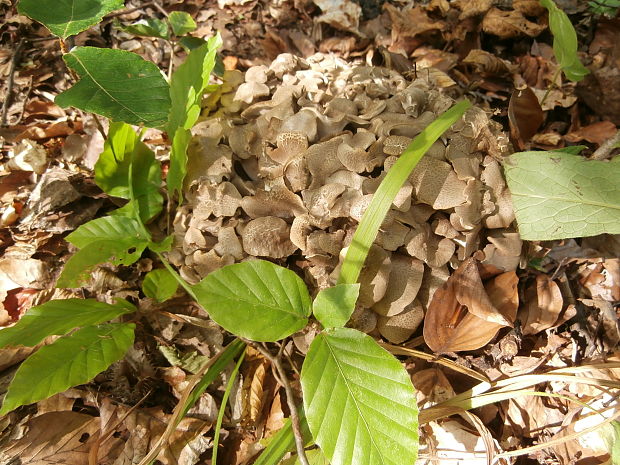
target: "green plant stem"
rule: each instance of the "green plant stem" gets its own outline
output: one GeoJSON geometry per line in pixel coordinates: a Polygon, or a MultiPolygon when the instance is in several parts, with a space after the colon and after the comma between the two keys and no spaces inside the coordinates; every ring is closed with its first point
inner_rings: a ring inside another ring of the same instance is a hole
{"type": "Polygon", "coordinates": [[[541,108],[543,106],[550,92],[555,86],[556,81],[562,69],[558,64],[558,67],[554,74],[552,78],[552,81],[547,88],[545,93],[540,103],[541,108]]]}
{"type": "Polygon", "coordinates": [[[246,353],[244,351],[239,358],[231,374],[224,393],[218,415],[214,432],[213,443],[212,465],[217,465],[217,461],[218,447],[221,428],[222,423],[227,402],[235,380],[239,371],[240,366],[243,361],[246,353]]]}

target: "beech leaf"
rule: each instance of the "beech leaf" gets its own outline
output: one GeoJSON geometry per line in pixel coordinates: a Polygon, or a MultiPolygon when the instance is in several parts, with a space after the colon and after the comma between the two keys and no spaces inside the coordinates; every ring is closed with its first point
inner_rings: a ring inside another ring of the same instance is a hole
{"type": "Polygon", "coordinates": [[[20,365],[10,385],[0,411],[1,416],[18,407],[40,401],[74,386],[86,383],[121,358],[133,343],[135,325],[123,323],[94,326],[87,326],[40,349],[20,365]]]}
{"type": "Polygon", "coordinates": [[[211,273],[193,287],[198,302],[209,314],[212,319],[226,330],[236,335],[256,341],[276,341],[284,338],[305,327],[311,310],[311,300],[304,282],[292,271],[263,260],[253,260],[223,267],[211,273]]]}
{"type": "Polygon", "coordinates": [[[146,296],[154,299],[160,302],[164,302],[173,296],[177,290],[178,286],[178,283],[174,276],[166,269],[157,269],[151,271],[145,276],[142,287],[143,291],[146,296]]]}
{"type": "Polygon", "coordinates": [[[360,283],[355,284],[341,284],[321,290],[316,297],[313,303],[313,314],[322,325],[327,328],[344,326],[348,321],[355,308],[355,304],[359,295],[360,283]]]}
{"type": "Polygon", "coordinates": [[[96,113],[114,120],[136,125],[144,124],[149,127],[162,127],[167,120],[170,107],[169,86],[156,65],[134,53],[122,50],[90,47],[78,47],[63,57],[68,66],[76,71],[80,79],[74,86],[55,97],[55,103],[64,108],[71,106],[90,112],[96,113]]]}
{"type": "Polygon", "coordinates": [[[53,335],[64,335],[76,327],[96,324],[113,319],[121,315],[134,312],[136,308],[126,300],[120,300],[113,304],[109,304],[90,299],[68,299],[64,300],[52,300],[40,305],[30,308],[15,325],[0,331],[0,347],[11,346],[25,346],[34,347],[47,337],[53,335]]]}
{"type": "Polygon", "coordinates": [[[124,0],[20,0],[18,6],[18,12],[27,16],[43,24],[55,35],[64,39],[68,37],[79,33],[100,22],[105,15],[111,12],[124,7],[124,0]]]}
{"type": "Polygon", "coordinates": [[[372,465],[376,464],[391,465],[413,464],[417,458],[418,438],[418,428],[416,394],[409,375],[400,362],[376,343],[370,336],[350,328],[326,329],[313,340],[302,368],[301,379],[305,412],[310,429],[315,440],[332,465],[372,465]]]}

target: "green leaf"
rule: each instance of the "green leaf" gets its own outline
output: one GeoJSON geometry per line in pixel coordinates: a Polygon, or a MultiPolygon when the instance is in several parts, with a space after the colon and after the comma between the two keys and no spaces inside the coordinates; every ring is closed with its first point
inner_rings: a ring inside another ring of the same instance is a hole
{"type": "Polygon", "coordinates": [[[609,452],[611,464],[614,465],[620,465],[620,422],[616,421],[613,421],[609,424],[604,426],[600,431],[600,435],[606,444],[609,452]]]}
{"type": "Polygon", "coordinates": [[[212,319],[226,330],[236,335],[256,341],[276,341],[284,338],[305,327],[311,310],[310,296],[304,282],[292,271],[263,260],[254,260],[226,266],[210,274],[193,287],[198,302],[209,314],[212,319]]]}
{"type": "Polygon", "coordinates": [[[567,153],[575,155],[579,155],[583,150],[587,148],[587,146],[583,145],[578,145],[574,146],[568,146],[553,150],[556,152],[560,152],[567,153]]]}
{"type": "Polygon", "coordinates": [[[408,374],[397,359],[379,346],[370,336],[349,328],[339,328],[325,330],[315,338],[310,347],[302,368],[301,379],[304,403],[308,424],[316,442],[333,465],[373,465],[377,464],[390,465],[414,464],[417,456],[418,440],[418,430],[416,395],[408,374]]]}
{"type": "Polygon", "coordinates": [[[599,161],[589,161],[582,157],[559,152],[522,152],[511,155],[506,161],[504,168],[521,237],[527,240],[547,240],[590,236],[606,233],[615,234],[620,233],[620,191],[617,186],[620,175],[620,157],[611,162],[599,161]]]}
{"type": "Polygon", "coordinates": [[[137,243],[150,240],[144,234],[138,222],[132,218],[116,217],[108,217],[110,216],[96,219],[82,225],[66,237],[66,240],[79,248],[83,248],[96,241],[103,240],[121,240],[134,239],[137,243]]]}
{"type": "Polygon", "coordinates": [[[172,145],[170,157],[170,165],[167,180],[169,194],[173,197],[177,192],[180,197],[183,181],[186,174],[187,154],[187,149],[191,136],[190,130],[196,122],[200,114],[202,97],[208,84],[210,75],[215,64],[217,50],[222,44],[221,37],[217,34],[200,47],[191,51],[185,61],[173,74],[171,78],[170,91],[171,106],[169,120],[166,129],[172,140],[172,145]]]}
{"type": "Polygon", "coordinates": [[[64,335],[76,327],[96,324],[136,311],[136,307],[124,300],[119,300],[114,304],[109,304],[90,299],[68,299],[64,300],[52,300],[40,305],[30,308],[15,325],[0,331],[0,347],[11,346],[26,346],[31,347],[35,346],[51,335],[64,335]]]}
{"type": "Polygon", "coordinates": [[[205,44],[206,42],[204,39],[196,37],[190,36],[184,36],[179,39],[178,43],[188,52],[193,50],[205,44]]]}
{"type": "Polygon", "coordinates": [[[553,48],[556,58],[567,78],[572,81],[576,82],[582,80],[590,71],[582,65],[577,54],[578,45],[576,32],[566,13],[559,9],[552,0],[540,0],[541,5],[549,11],[549,26],[554,37],[553,48]]]}
{"type": "Polygon", "coordinates": [[[174,236],[171,234],[161,241],[157,243],[155,242],[149,242],[148,248],[154,252],[162,253],[170,251],[173,243],[174,236]]]}
{"type": "Polygon", "coordinates": [[[389,210],[396,195],[419,161],[438,138],[454,123],[458,120],[471,105],[468,101],[464,100],[455,105],[438,117],[416,137],[400,156],[396,163],[392,166],[374,194],[369,206],[364,213],[347,251],[341,270],[338,283],[352,284],[356,282],[370,248],[386,215],[389,210]]]}
{"type": "Polygon", "coordinates": [[[2,416],[18,407],[39,401],[66,390],[71,387],[89,382],[99,373],[106,369],[114,362],[122,358],[126,351],[133,343],[135,325],[123,323],[85,327],[68,336],[62,338],[47,346],[43,347],[22,363],[10,385],[0,412],[2,416]]]}
{"type": "Polygon", "coordinates": [[[176,292],[178,287],[178,283],[173,275],[167,269],[157,269],[149,272],[145,277],[142,286],[143,291],[146,296],[154,299],[160,302],[164,302],[173,296],[176,292]]]}
{"type": "Polygon", "coordinates": [[[360,284],[340,284],[335,286],[321,290],[316,297],[313,303],[313,314],[322,325],[326,328],[344,326],[348,321],[355,308],[355,304],[358,299],[360,284]]]}
{"type": "Polygon", "coordinates": [[[150,18],[144,19],[130,25],[125,26],[121,26],[121,30],[137,36],[152,37],[156,37],[168,40],[169,36],[168,26],[166,22],[156,18],[150,18]]]}
{"type": "Polygon", "coordinates": [[[175,11],[170,13],[168,20],[172,28],[174,35],[181,36],[193,31],[198,27],[192,17],[188,13],[181,11],[175,11]]]}
{"type": "MultiPolygon", "coordinates": [[[[314,449],[306,451],[306,456],[310,465],[331,465],[320,449],[314,449]]],[[[301,464],[297,455],[295,455],[281,463],[283,465],[301,465],[301,464]]]]}
{"type": "Polygon", "coordinates": [[[79,287],[81,283],[90,277],[90,273],[95,266],[103,263],[110,262],[116,265],[123,265],[127,266],[136,262],[140,257],[147,245],[147,241],[139,241],[132,238],[123,240],[102,240],[91,243],[78,251],[67,261],[57,282],[57,287],[62,288],[75,288],[79,287]]]}
{"type": "Polygon", "coordinates": [[[71,106],[90,112],[96,113],[117,121],[122,121],[136,125],[143,124],[149,127],[161,127],[166,123],[170,108],[169,87],[157,66],[136,54],[121,50],[90,47],[78,47],[63,57],[68,66],[75,70],[80,79],[74,86],[58,95],[54,102],[64,108],[71,106]]]}
{"type": "Polygon", "coordinates": [[[161,169],[153,153],[143,142],[139,141],[138,136],[129,124],[122,123],[111,123],[109,133],[103,151],[95,166],[95,180],[98,186],[110,195],[131,200],[128,204],[111,214],[131,217],[146,222],[161,212],[163,202],[163,198],[159,191],[161,183],[161,169]]]}
{"type": "Polygon", "coordinates": [[[105,15],[111,12],[124,7],[124,0],[20,0],[17,11],[43,24],[55,35],[64,39],[68,37],[79,33],[100,22],[105,15]]]}

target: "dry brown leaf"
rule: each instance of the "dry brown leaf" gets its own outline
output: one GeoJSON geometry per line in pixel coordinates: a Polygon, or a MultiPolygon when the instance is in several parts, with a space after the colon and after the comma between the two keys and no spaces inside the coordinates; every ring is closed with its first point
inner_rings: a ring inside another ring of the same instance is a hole
{"type": "Polygon", "coordinates": [[[564,137],[568,142],[575,143],[584,140],[600,145],[608,139],[614,136],[617,130],[616,125],[609,121],[601,121],[581,128],[575,131],[568,133],[564,137]]]}
{"type": "Polygon", "coordinates": [[[508,112],[511,136],[515,144],[520,150],[524,149],[531,138],[537,132],[544,120],[544,115],[536,95],[528,86],[524,89],[520,90],[515,90],[512,94],[510,99],[508,112]]]}
{"type": "Polygon", "coordinates": [[[540,25],[527,20],[523,14],[516,10],[510,10],[506,11],[496,8],[492,8],[486,14],[482,22],[482,28],[484,32],[497,36],[503,39],[507,39],[526,36],[536,37],[548,27],[545,25],[540,25]]]}
{"type": "Polygon", "coordinates": [[[451,2],[454,6],[462,11],[459,17],[460,22],[461,21],[467,18],[477,16],[487,12],[492,6],[494,2],[493,0],[458,0],[451,2]]]}
{"type": "Polygon", "coordinates": [[[536,282],[526,289],[524,305],[519,315],[522,325],[522,331],[524,335],[534,334],[553,327],[558,319],[563,307],[563,299],[558,285],[546,275],[541,274],[536,277],[536,282]]]}
{"type": "Polygon", "coordinates": [[[463,63],[471,64],[475,66],[478,72],[494,76],[502,76],[510,74],[511,70],[509,66],[506,62],[495,55],[483,50],[475,49],[470,51],[468,55],[463,59],[463,63]]]}
{"type": "Polygon", "coordinates": [[[28,428],[27,433],[19,439],[5,444],[0,455],[3,463],[19,463],[25,465],[42,465],[54,463],[61,463],[67,465],[83,465],[89,463],[88,455],[91,444],[81,441],[81,437],[96,438],[99,431],[99,419],[86,414],[69,411],[49,412],[31,419],[27,424],[28,428]]]}
{"type": "Polygon", "coordinates": [[[426,314],[424,324],[424,340],[433,351],[438,353],[474,350],[484,346],[493,338],[501,327],[512,326],[518,306],[517,285],[518,279],[514,272],[503,273],[488,281],[483,285],[477,261],[471,258],[464,261],[443,286],[435,292],[426,314]]]}
{"type": "Polygon", "coordinates": [[[363,9],[358,4],[349,0],[312,0],[321,10],[323,14],[316,19],[317,22],[324,22],[337,29],[348,31],[359,35],[359,20],[363,9]]]}

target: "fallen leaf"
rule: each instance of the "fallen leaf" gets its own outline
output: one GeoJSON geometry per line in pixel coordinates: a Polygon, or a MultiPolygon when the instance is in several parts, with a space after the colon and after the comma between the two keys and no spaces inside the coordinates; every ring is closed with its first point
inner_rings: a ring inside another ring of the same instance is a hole
{"type": "Polygon", "coordinates": [[[359,35],[359,20],[363,9],[358,4],[349,0],[312,0],[321,10],[323,14],[316,19],[317,22],[324,22],[337,29],[348,31],[359,35]]]}
{"type": "Polygon", "coordinates": [[[563,299],[558,285],[546,275],[541,274],[536,276],[535,282],[525,290],[524,305],[519,314],[519,318],[522,323],[522,331],[524,335],[534,334],[553,327],[558,319],[563,307],[563,299]]]}
{"type": "Polygon", "coordinates": [[[509,64],[495,55],[480,49],[472,49],[469,53],[463,60],[463,63],[474,65],[478,72],[494,76],[503,76],[511,73],[511,69],[509,64]]]}
{"type": "Polygon", "coordinates": [[[515,144],[521,151],[525,148],[527,143],[536,133],[544,121],[544,114],[535,93],[527,86],[525,89],[513,91],[510,99],[508,112],[511,136],[515,144]]]}
{"type": "Polygon", "coordinates": [[[500,328],[513,325],[518,305],[517,286],[518,278],[514,272],[503,273],[483,283],[480,273],[478,262],[472,258],[465,260],[443,286],[436,291],[426,313],[423,333],[425,342],[434,352],[441,353],[474,350],[484,346],[494,337],[500,328]]]}
{"type": "Polygon", "coordinates": [[[565,140],[572,143],[578,142],[582,140],[598,144],[600,145],[608,139],[614,136],[617,130],[616,125],[609,121],[602,121],[585,126],[575,131],[569,133],[564,136],[565,140]]]}
{"type": "Polygon", "coordinates": [[[526,36],[536,37],[548,27],[545,25],[540,25],[527,20],[521,12],[516,10],[510,10],[506,11],[495,8],[491,8],[485,16],[482,22],[482,28],[485,33],[491,34],[499,37],[502,39],[507,39],[526,36]]]}

